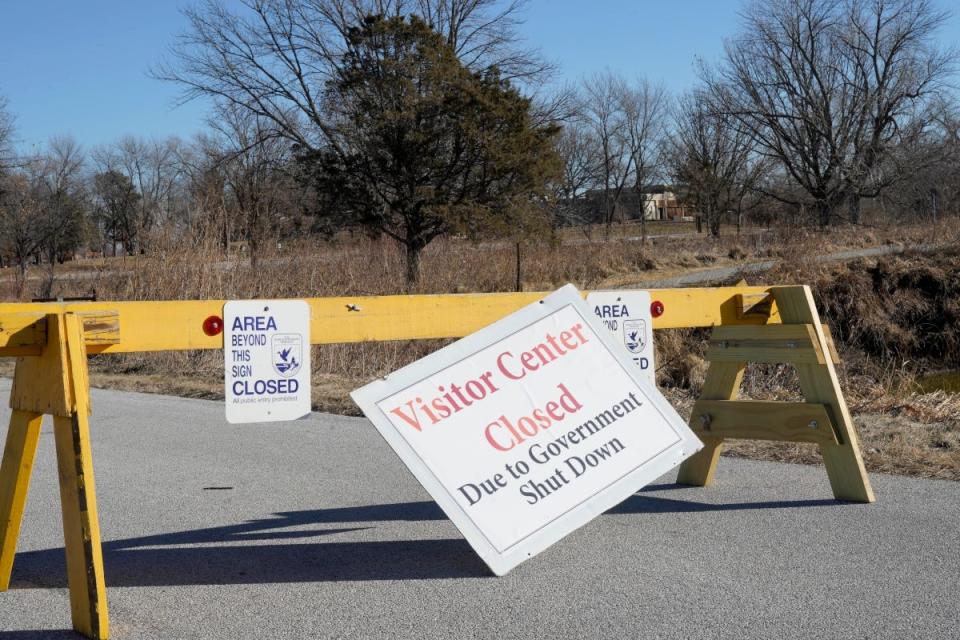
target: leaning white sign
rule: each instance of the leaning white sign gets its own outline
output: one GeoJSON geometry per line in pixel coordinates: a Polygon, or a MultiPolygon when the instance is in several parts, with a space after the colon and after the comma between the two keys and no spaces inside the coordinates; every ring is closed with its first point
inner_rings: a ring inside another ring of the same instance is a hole
{"type": "Polygon", "coordinates": [[[646,374],[651,383],[656,384],[656,376],[650,294],[646,291],[629,290],[614,291],[592,291],[587,294],[586,301],[603,327],[612,333],[616,340],[628,353],[633,362],[646,374]]]}
{"type": "Polygon", "coordinates": [[[224,306],[225,405],[227,422],[240,423],[294,420],[311,413],[310,359],[310,307],[303,300],[246,300],[227,302],[224,306]]]}
{"type": "Polygon", "coordinates": [[[702,446],[680,417],[608,333],[591,322],[591,311],[571,284],[557,292],[409,366],[353,392],[354,400],[496,575],[501,575],[618,503],[681,462],[702,446]]]}

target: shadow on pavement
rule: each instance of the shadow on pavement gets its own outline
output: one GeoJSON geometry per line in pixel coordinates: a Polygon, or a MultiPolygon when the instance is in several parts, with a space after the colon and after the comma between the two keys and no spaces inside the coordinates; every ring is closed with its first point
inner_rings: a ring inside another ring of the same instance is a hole
{"type": "MultiPolygon", "coordinates": [[[[233,525],[198,529],[110,541],[102,544],[107,585],[116,586],[155,586],[284,583],[302,582],[478,578],[492,575],[464,539],[425,539],[417,540],[280,543],[287,540],[306,539],[365,530],[371,527],[320,528],[316,525],[397,521],[437,521],[447,518],[433,501],[414,502],[286,512],[233,525]]],[[[834,500],[771,501],[751,503],[713,504],[648,495],[644,492],[680,489],[681,485],[667,484],[650,486],[607,512],[612,515],[704,512],[827,506],[840,504],[834,500]]],[[[17,553],[13,575],[12,588],[51,588],[67,586],[63,548],[17,553]]]]}
{"type": "MultiPolygon", "coordinates": [[[[261,544],[226,546],[123,548],[123,541],[104,543],[103,550],[106,584],[112,587],[245,584],[383,580],[413,580],[487,577],[491,574],[465,541],[460,539],[428,539],[424,540],[283,544],[261,544]]],[[[63,548],[17,553],[11,588],[54,588],[66,586],[66,571],[63,548]]],[[[182,534],[173,534],[179,540],[182,534]]]]}
{"type": "Polygon", "coordinates": [[[789,509],[801,507],[824,507],[842,505],[843,502],[832,499],[794,500],[729,503],[706,503],[634,494],[626,500],[605,513],[610,514],[677,513],[732,511],[775,509],[789,509]]]}

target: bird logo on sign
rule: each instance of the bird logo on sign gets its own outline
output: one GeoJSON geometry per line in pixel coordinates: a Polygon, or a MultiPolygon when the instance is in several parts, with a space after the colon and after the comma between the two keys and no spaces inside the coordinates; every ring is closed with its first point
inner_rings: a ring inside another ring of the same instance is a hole
{"type": "Polygon", "coordinates": [[[633,320],[625,320],[623,323],[623,332],[625,347],[632,353],[639,353],[645,349],[647,337],[646,339],[647,329],[645,319],[635,319],[633,320]]]}
{"type": "Polygon", "coordinates": [[[292,377],[300,370],[302,358],[302,337],[298,334],[277,334],[272,337],[272,360],[273,366],[277,373],[284,377],[292,377]]]}

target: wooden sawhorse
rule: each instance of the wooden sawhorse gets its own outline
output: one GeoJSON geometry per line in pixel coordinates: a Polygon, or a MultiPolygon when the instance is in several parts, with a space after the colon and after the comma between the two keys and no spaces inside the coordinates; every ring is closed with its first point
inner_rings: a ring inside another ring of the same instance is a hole
{"type": "Polygon", "coordinates": [[[0,592],[8,589],[25,504],[44,414],[52,416],[54,429],[72,619],[74,630],[96,640],[109,638],[109,625],[89,430],[90,401],[84,326],[90,326],[92,331],[117,332],[116,322],[100,312],[96,317],[72,313],[48,314],[43,322],[36,323],[36,332],[45,330],[46,335],[38,354],[18,357],[10,402],[12,412],[0,469],[0,592]]]}

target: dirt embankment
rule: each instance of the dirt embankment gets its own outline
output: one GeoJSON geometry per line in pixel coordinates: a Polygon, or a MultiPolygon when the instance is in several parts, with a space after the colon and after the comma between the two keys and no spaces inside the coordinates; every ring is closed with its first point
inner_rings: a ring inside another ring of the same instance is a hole
{"type": "Polygon", "coordinates": [[[815,283],[815,293],[822,313],[830,324],[836,338],[845,345],[859,350],[875,362],[903,367],[914,373],[929,369],[960,368],[960,247],[931,253],[909,253],[881,259],[872,264],[865,261],[856,261],[837,268],[815,283]]]}

